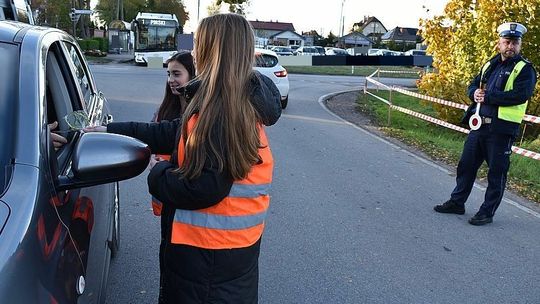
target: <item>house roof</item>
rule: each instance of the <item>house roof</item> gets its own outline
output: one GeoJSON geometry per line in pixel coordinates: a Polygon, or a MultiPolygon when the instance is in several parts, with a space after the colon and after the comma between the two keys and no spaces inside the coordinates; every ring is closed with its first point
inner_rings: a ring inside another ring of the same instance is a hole
{"type": "Polygon", "coordinates": [[[409,41],[416,41],[417,39],[417,34],[418,30],[417,28],[413,28],[395,27],[395,28],[391,30],[384,34],[381,38],[381,40],[388,40],[409,41]]]}
{"type": "Polygon", "coordinates": [[[270,36],[269,38],[271,39],[281,35],[285,33],[289,32],[294,35],[299,37],[300,39],[304,39],[304,37],[300,35],[293,31],[289,30],[284,30],[286,31],[282,31],[270,36]]]}
{"type": "Polygon", "coordinates": [[[359,27],[360,32],[362,30],[363,30],[372,23],[375,22],[377,22],[381,24],[385,31],[387,31],[386,27],[384,26],[382,22],[375,17],[374,16],[370,16],[368,17],[363,17],[365,18],[361,21],[353,24],[353,27],[359,27]]]}
{"type": "Polygon", "coordinates": [[[255,20],[257,21],[249,21],[254,29],[268,30],[281,31],[286,31],[288,30],[293,32],[296,30],[295,29],[292,23],[288,23],[268,21],[261,21],[255,20]]]}
{"type": "Polygon", "coordinates": [[[353,32],[339,38],[340,41],[345,41],[346,43],[353,44],[366,43],[373,44],[372,40],[361,33],[359,32],[353,32]]]}

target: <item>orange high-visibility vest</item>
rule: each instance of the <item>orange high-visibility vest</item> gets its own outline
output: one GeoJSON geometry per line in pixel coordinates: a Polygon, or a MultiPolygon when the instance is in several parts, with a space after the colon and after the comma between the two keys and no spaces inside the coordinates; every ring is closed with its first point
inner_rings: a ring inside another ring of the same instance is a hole
{"type": "MultiPolygon", "coordinates": [[[[260,140],[259,156],[263,161],[253,166],[245,179],[235,181],[227,197],[217,204],[208,208],[196,210],[190,210],[176,209],[172,227],[171,244],[183,244],[208,249],[225,249],[249,247],[259,240],[264,228],[264,222],[270,202],[269,191],[271,185],[273,168],[273,159],[264,129],[261,124],[259,128],[260,140]]],[[[178,160],[179,166],[183,163],[185,150],[183,138],[181,136],[178,148],[178,160]]],[[[193,115],[188,122],[188,137],[195,125],[198,115],[193,115]]]]}

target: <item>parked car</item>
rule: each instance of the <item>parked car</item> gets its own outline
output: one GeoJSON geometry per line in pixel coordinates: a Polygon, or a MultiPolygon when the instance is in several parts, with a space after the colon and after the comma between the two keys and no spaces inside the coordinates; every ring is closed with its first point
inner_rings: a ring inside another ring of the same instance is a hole
{"type": "Polygon", "coordinates": [[[337,56],[349,56],[349,54],[346,50],[339,48],[335,48],[331,47],[333,48],[328,48],[326,51],[326,55],[337,56]]]}
{"type": "Polygon", "coordinates": [[[319,55],[326,55],[325,52],[325,48],[321,46],[313,46],[319,53],[319,55]]]}
{"type": "Polygon", "coordinates": [[[258,71],[262,74],[272,79],[275,84],[280,92],[281,98],[281,102],[282,110],[286,108],[288,104],[289,86],[288,74],[285,68],[284,68],[279,64],[279,60],[277,55],[274,51],[255,48],[255,65],[254,69],[258,71]]]}
{"type": "Polygon", "coordinates": [[[295,54],[296,56],[296,53],[297,49],[301,46],[297,45],[289,45],[289,47],[292,51],[294,56],[295,54]]]}
{"type": "Polygon", "coordinates": [[[369,49],[368,52],[368,56],[392,56],[394,55],[393,51],[392,51],[385,49],[369,49]]]}
{"type": "Polygon", "coordinates": [[[147,167],[150,155],[147,145],[133,138],[107,133],[84,133],[72,128],[108,123],[112,118],[104,107],[105,97],[97,88],[76,40],[59,29],[39,27],[14,21],[0,21],[0,77],[2,85],[0,92],[0,165],[3,171],[0,175],[0,298],[2,302],[19,303],[104,303],[110,258],[117,252],[119,244],[119,191],[117,181],[137,176],[147,167]],[[60,134],[67,138],[68,142],[56,151],[47,125],[56,120],[60,134]]]}
{"type": "Polygon", "coordinates": [[[404,55],[411,56],[424,56],[426,55],[426,51],[424,50],[412,49],[405,52],[404,55]]]}
{"type": "Polygon", "coordinates": [[[305,47],[300,47],[295,51],[296,55],[307,55],[316,56],[320,55],[319,51],[315,48],[314,47],[310,47],[304,46],[305,47]]]}
{"type": "Polygon", "coordinates": [[[287,47],[276,46],[270,49],[275,52],[277,55],[282,56],[289,56],[293,55],[293,50],[287,47]]]}

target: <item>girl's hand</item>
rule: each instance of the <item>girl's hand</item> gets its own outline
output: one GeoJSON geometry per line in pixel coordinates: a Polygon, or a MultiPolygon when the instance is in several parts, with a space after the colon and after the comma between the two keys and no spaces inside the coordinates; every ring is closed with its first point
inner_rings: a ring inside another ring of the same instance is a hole
{"type": "Polygon", "coordinates": [[[161,158],[161,157],[153,155],[150,159],[149,166],[150,171],[158,162],[163,161],[165,160],[161,158]]]}
{"type": "Polygon", "coordinates": [[[95,126],[93,127],[87,127],[82,130],[86,133],[95,132],[101,132],[106,133],[107,131],[107,127],[105,126],[95,126]]]}

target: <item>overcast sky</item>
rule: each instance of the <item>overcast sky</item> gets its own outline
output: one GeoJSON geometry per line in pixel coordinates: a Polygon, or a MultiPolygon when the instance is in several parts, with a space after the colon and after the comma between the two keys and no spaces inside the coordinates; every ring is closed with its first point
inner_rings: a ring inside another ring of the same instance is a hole
{"type": "MultiPolygon", "coordinates": [[[[311,0],[251,0],[247,13],[248,20],[289,22],[293,24],[298,34],[304,31],[314,30],[326,37],[330,31],[337,35],[340,22],[342,0],[315,1],[311,0]]],[[[418,27],[418,19],[442,14],[444,7],[448,0],[345,0],[343,7],[343,15],[345,22],[345,34],[351,28],[353,23],[361,21],[365,15],[377,17],[385,26],[389,30],[397,26],[406,27],[418,27]],[[423,6],[430,8],[428,13],[423,6]]],[[[186,8],[190,15],[190,20],[186,23],[184,31],[188,33],[193,31],[197,24],[197,5],[200,1],[200,19],[207,15],[207,7],[214,1],[210,0],[183,0],[186,8]]]]}

